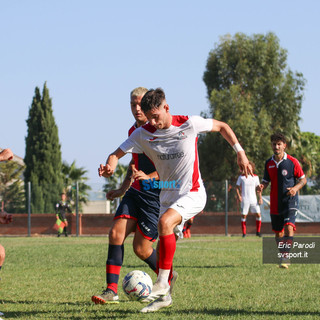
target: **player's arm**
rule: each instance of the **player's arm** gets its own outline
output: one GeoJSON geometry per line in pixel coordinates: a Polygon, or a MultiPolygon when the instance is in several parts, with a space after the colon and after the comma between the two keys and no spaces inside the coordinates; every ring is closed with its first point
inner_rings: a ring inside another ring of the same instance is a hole
{"type": "Polygon", "coordinates": [[[100,177],[102,176],[108,178],[113,175],[114,172],[118,163],[118,160],[124,156],[125,154],[126,153],[119,148],[109,155],[105,166],[101,164],[100,163],[100,167],[98,169],[98,173],[100,177]]]}
{"type": "Polygon", "coordinates": [[[4,161],[11,160],[13,157],[13,151],[12,153],[11,149],[8,148],[3,150],[0,153],[0,161],[4,161]]]}
{"type": "Polygon", "coordinates": [[[157,172],[157,171],[152,172],[148,174],[146,174],[142,171],[141,170],[137,170],[135,169],[133,173],[133,178],[136,180],[147,180],[151,179],[159,180],[159,176],[157,172]]]}
{"type": "Polygon", "coordinates": [[[263,189],[267,188],[269,184],[270,183],[266,181],[262,181],[261,184],[256,187],[257,194],[258,193],[262,193],[263,189]]]}
{"type": "Polygon", "coordinates": [[[256,190],[258,198],[258,204],[261,205],[263,204],[262,193],[261,191],[256,190]]]}
{"type": "Polygon", "coordinates": [[[236,190],[238,198],[239,201],[242,202],[242,199],[240,186],[236,185],[236,190]]]}
{"type": "Polygon", "coordinates": [[[295,186],[290,188],[287,188],[288,191],[287,195],[291,196],[295,196],[298,191],[307,183],[307,180],[305,176],[301,178],[300,178],[295,186]]]}
{"type": "Polygon", "coordinates": [[[240,169],[245,175],[247,178],[248,174],[253,175],[252,169],[251,167],[244,151],[240,145],[238,140],[235,134],[228,124],[224,122],[223,122],[213,119],[213,126],[211,131],[214,132],[220,132],[220,133],[224,138],[233,148],[237,153],[237,162],[240,169]]]}
{"type": "Polygon", "coordinates": [[[122,197],[125,193],[130,187],[133,181],[133,176],[134,160],[132,159],[129,164],[128,167],[126,175],[121,185],[118,189],[114,189],[107,192],[106,197],[109,200],[114,200],[114,198],[121,197],[122,197]]]}

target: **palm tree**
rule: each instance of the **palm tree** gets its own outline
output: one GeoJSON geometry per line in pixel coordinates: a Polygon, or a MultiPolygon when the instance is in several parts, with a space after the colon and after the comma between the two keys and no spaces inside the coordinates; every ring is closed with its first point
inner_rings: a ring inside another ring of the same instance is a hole
{"type": "MultiPolygon", "coordinates": [[[[113,189],[116,189],[120,187],[126,175],[128,167],[128,165],[126,165],[118,164],[116,169],[114,173],[111,177],[107,178],[104,179],[106,179],[106,183],[103,187],[103,191],[107,193],[109,191],[113,189]]],[[[111,211],[114,212],[119,204],[120,200],[121,199],[117,198],[116,201],[111,202],[111,211]]]]}
{"type": "Polygon", "coordinates": [[[91,187],[85,183],[89,179],[84,175],[88,172],[83,167],[77,168],[76,165],[76,161],[73,161],[71,165],[64,161],[62,165],[62,172],[65,192],[67,193],[67,196],[74,210],[76,203],[76,183],[78,182],[78,198],[79,202],[78,205],[79,211],[82,211],[82,205],[88,202],[89,196],[88,191],[91,190],[91,187]]]}

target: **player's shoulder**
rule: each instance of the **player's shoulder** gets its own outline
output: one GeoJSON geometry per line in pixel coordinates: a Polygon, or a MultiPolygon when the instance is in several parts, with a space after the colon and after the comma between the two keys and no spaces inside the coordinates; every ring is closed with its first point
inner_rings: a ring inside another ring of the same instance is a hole
{"type": "Polygon", "coordinates": [[[299,164],[300,165],[299,161],[294,157],[288,154],[287,155],[287,160],[288,160],[294,163],[295,164],[299,164]]]}
{"type": "Polygon", "coordinates": [[[266,165],[272,161],[273,160],[273,156],[272,156],[268,158],[265,163],[266,165]]]}
{"type": "Polygon", "coordinates": [[[178,127],[180,126],[190,119],[190,117],[189,116],[177,115],[173,115],[172,118],[172,125],[178,127]]]}

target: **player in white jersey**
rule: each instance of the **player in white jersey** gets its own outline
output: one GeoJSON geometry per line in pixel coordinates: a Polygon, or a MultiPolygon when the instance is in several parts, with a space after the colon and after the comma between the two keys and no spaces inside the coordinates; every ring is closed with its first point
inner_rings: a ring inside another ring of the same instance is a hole
{"type": "MultiPolygon", "coordinates": [[[[261,192],[257,192],[259,199],[257,202],[256,190],[256,186],[260,185],[259,177],[256,175],[250,176],[246,176],[243,174],[238,177],[236,185],[237,187],[237,193],[238,199],[241,203],[241,216],[242,236],[245,237],[246,235],[246,218],[249,212],[256,214],[256,235],[261,237],[261,215],[260,206],[263,202],[262,199],[261,192]]],[[[254,163],[250,161],[252,167],[253,173],[255,167],[254,163]]]]}
{"type": "Polygon", "coordinates": [[[163,89],[149,90],[144,96],[141,102],[141,107],[148,119],[149,123],[135,130],[127,140],[115,151],[109,155],[105,166],[101,164],[98,172],[100,176],[109,177],[114,173],[118,160],[128,152],[144,153],[154,162],[160,180],[155,183],[151,182],[145,187],[161,187],[160,200],[160,218],[158,223],[159,239],[158,245],[159,263],[159,272],[157,280],[154,284],[150,299],[156,299],[150,304],[140,312],[153,312],[173,304],[169,289],[168,279],[176,247],[176,235],[180,237],[184,222],[199,213],[204,208],[206,201],[206,194],[200,174],[197,147],[197,135],[202,132],[219,132],[236,151],[238,164],[241,170],[247,175],[252,173],[250,164],[232,129],[226,123],[211,119],[207,119],[197,116],[174,116],[170,114],[163,89]]]}

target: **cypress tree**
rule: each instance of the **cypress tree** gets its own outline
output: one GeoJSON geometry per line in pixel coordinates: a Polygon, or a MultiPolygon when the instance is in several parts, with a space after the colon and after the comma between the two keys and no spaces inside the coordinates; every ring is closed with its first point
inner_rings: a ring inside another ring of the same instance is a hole
{"type": "Polygon", "coordinates": [[[31,181],[31,207],[32,213],[51,213],[55,212],[55,204],[59,201],[61,192],[63,187],[63,183],[61,171],[62,170],[61,151],[58,134],[58,131],[53,114],[52,105],[52,101],[49,95],[49,91],[45,82],[42,93],[42,97],[38,87],[36,87],[35,92],[29,112],[29,116],[27,120],[28,131],[26,139],[26,145],[25,160],[26,169],[24,174],[25,178],[25,185],[27,189],[27,182],[31,181]]]}

